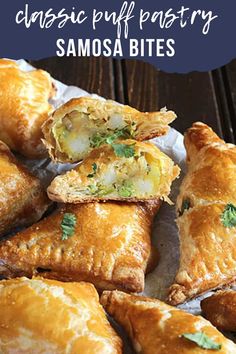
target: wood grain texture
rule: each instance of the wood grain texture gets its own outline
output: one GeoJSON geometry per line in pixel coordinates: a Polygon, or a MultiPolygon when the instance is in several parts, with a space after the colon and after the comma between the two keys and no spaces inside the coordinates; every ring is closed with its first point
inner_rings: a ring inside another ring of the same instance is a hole
{"type": "Polygon", "coordinates": [[[125,61],[126,82],[128,86],[129,100],[129,104],[143,110],[154,110],[166,106],[176,112],[178,117],[172,126],[181,132],[184,132],[194,122],[199,120],[211,126],[216,132],[222,136],[221,122],[220,122],[218,106],[216,100],[211,74],[207,73],[174,74],[170,74],[156,70],[154,67],[146,63],[130,60],[125,61]]]}
{"type": "Polygon", "coordinates": [[[100,57],[98,58],[59,58],[56,57],[30,62],[35,66],[46,70],[50,72],[52,76],[69,85],[76,85],[87,91],[96,93],[107,98],[114,99],[122,103],[128,104],[143,111],[153,111],[165,106],[173,110],[177,113],[178,117],[172,126],[182,133],[196,121],[200,120],[211,126],[218,134],[229,142],[235,142],[236,134],[236,60],[225,67],[210,73],[201,73],[195,72],[187,74],[171,74],[160,71],[151,65],[142,61],[130,60],[114,60],[100,57]]]}
{"type": "Polygon", "coordinates": [[[73,85],[78,86],[83,89],[92,93],[95,93],[104,97],[108,98],[115,99],[114,79],[113,68],[113,64],[112,59],[105,58],[101,57],[97,58],[92,57],[86,58],[75,58],[71,57],[67,58],[62,58],[55,57],[36,61],[29,62],[36,67],[41,68],[48,71],[53,77],[59,80],[68,85],[73,85]]]}
{"type": "Polygon", "coordinates": [[[234,139],[236,143],[236,60],[233,60],[232,62],[223,68],[223,73],[225,81],[226,90],[227,100],[228,107],[231,120],[233,135],[234,133],[234,139]]]}

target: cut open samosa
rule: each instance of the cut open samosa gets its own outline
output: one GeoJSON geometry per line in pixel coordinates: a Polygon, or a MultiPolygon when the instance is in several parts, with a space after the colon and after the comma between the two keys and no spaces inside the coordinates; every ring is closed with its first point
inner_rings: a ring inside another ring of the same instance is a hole
{"type": "Polygon", "coordinates": [[[174,112],[163,109],[158,112],[141,112],[131,107],[122,105],[112,100],[105,100],[88,97],[83,97],[71,100],[59,108],[54,113],[43,126],[44,142],[52,159],[59,162],[76,162],[85,158],[91,150],[104,144],[116,141],[118,139],[133,139],[141,141],[166,134],[169,128],[168,126],[176,117],[174,112]]]}
{"type": "Polygon", "coordinates": [[[48,189],[49,198],[55,201],[69,203],[80,203],[101,200],[113,200],[142,201],[154,199],[159,199],[168,200],[172,181],[179,175],[179,169],[170,158],[159,150],[154,144],[150,143],[137,142],[133,140],[126,140],[110,145],[105,145],[93,150],[87,158],[79,165],[74,169],[61,176],[57,176],[52,182],[48,189]]]}

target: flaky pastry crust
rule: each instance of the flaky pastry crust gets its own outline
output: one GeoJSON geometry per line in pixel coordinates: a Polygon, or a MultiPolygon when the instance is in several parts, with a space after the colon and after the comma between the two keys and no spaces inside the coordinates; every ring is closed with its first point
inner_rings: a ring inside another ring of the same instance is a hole
{"type": "Polygon", "coordinates": [[[201,306],[204,316],[215,326],[222,331],[229,331],[236,332],[236,291],[232,290],[222,290],[224,291],[219,291],[201,301],[201,306]]]}
{"type": "Polygon", "coordinates": [[[78,203],[113,200],[133,202],[160,199],[169,201],[168,197],[173,180],[178,177],[180,170],[169,157],[160,151],[154,144],[147,142],[136,142],[132,140],[120,141],[121,145],[133,146],[135,151],[134,157],[117,157],[111,145],[104,145],[92,151],[86,159],[75,168],[66,173],[55,178],[47,190],[49,198],[54,201],[66,203],[78,203]],[[139,177],[139,187],[135,187],[133,194],[125,196],[119,193],[119,187],[114,187],[114,185],[119,185],[119,178],[125,183],[126,181],[130,182],[135,179],[139,177]],[[135,164],[139,164],[139,155],[145,156],[147,167],[149,164],[149,171],[141,170],[142,166],[134,172],[135,164]],[[143,195],[145,177],[148,181],[150,180],[153,190],[143,195]],[[96,164],[97,171],[91,176],[92,169],[94,164],[96,164]],[[97,188],[94,192],[91,188],[91,185],[97,188]],[[106,181],[111,179],[111,174],[113,179],[105,185],[106,181]],[[109,193],[106,191],[112,189],[109,193]],[[156,173],[155,167],[158,171],[156,173]],[[107,190],[104,191],[105,186],[107,190]]]}
{"type": "Polygon", "coordinates": [[[110,325],[103,309],[99,302],[98,294],[92,284],[86,283],[64,283],[56,281],[37,278],[30,280],[26,278],[20,278],[0,282],[0,349],[1,353],[8,354],[16,353],[21,354],[47,354],[51,353],[56,354],[76,354],[80,353],[87,354],[122,354],[122,344],[121,340],[110,325]]]}
{"type": "Polygon", "coordinates": [[[22,71],[15,62],[8,60],[0,59],[0,139],[6,143],[11,149],[16,151],[29,158],[40,158],[46,156],[46,150],[42,142],[42,131],[41,126],[48,118],[53,109],[48,101],[54,94],[54,89],[51,77],[48,73],[42,70],[35,70],[28,72],[22,71]]]}
{"type": "MultiPolygon", "coordinates": [[[[88,97],[79,97],[71,100],[60,107],[59,107],[43,125],[44,143],[48,150],[50,156],[53,160],[61,162],[76,162],[76,159],[69,158],[67,154],[60,145],[57,138],[55,135],[55,127],[58,125],[67,126],[65,119],[70,119],[70,114],[82,113],[88,116],[90,121],[94,121],[94,126],[93,130],[96,131],[96,125],[105,125],[109,120],[111,116],[120,116],[124,122],[124,126],[135,126],[134,139],[141,141],[146,140],[166,134],[169,129],[169,125],[176,117],[175,113],[164,109],[158,112],[141,112],[129,106],[119,104],[111,100],[107,100],[88,97]]],[[[111,125],[110,131],[115,130],[116,124],[113,129],[111,125]]],[[[85,153],[82,158],[86,157],[85,153]]],[[[90,152],[88,149],[87,154],[90,152]]],[[[73,131],[74,128],[70,129],[73,131]]]]}
{"type": "Polygon", "coordinates": [[[57,212],[11,238],[0,243],[0,274],[4,277],[10,278],[18,276],[26,276],[31,277],[38,274],[44,277],[65,281],[90,281],[99,289],[122,289],[135,292],[141,292],[144,288],[144,277],[148,267],[156,265],[156,253],[151,244],[151,239],[150,235],[153,218],[161,203],[157,201],[152,203],[139,204],[99,203],[93,203],[77,205],[67,205],[57,212]],[[74,234],[63,241],[61,223],[66,213],[72,213],[76,218],[74,234]]]}
{"type": "Polygon", "coordinates": [[[0,141],[0,236],[2,236],[13,230],[14,228],[22,226],[27,226],[39,220],[51,203],[38,178],[35,177],[28,172],[26,168],[19,163],[4,143],[0,141]]]}
{"type": "Polygon", "coordinates": [[[177,211],[178,215],[177,222],[180,234],[180,245],[181,249],[180,266],[174,284],[170,287],[169,302],[176,305],[211,289],[218,288],[231,283],[236,277],[236,226],[226,226],[222,219],[227,206],[232,204],[236,206],[236,147],[231,144],[227,144],[216,135],[209,127],[202,123],[196,123],[185,133],[185,142],[188,159],[188,171],[182,183],[177,201],[177,211]]]}
{"type": "Polygon", "coordinates": [[[104,291],[100,301],[107,311],[127,332],[133,344],[134,349],[137,353],[148,354],[191,354],[201,354],[216,352],[210,349],[204,349],[200,347],[195,343],[184,338],[182,334],[193,334],[202,332],[217,344],[221,344],[221,349],[216,351],[223,354],[236,353],[236,345],[225,337],[214,327],[206,320],[200,316],[195,316],[178,309],[170,306],[156,299],[147,298],[139,296],[131,295],[118,291],[104,291]]]}

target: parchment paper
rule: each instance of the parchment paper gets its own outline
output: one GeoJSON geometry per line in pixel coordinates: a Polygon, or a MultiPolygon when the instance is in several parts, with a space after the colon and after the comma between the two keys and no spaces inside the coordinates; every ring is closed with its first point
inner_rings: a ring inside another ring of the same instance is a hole
{"type": "MultiPolygon", "coordinates": [[[[164,202],[155,219],[153,230],[153,244],[157,247],[160,256],[160,260],[156,269],[146,277],[145,288],[144,295],[165,300],[168,287],[172,284],[178,268],[179,260],[179,248],[178,231],[175,222],[175,205],[171,206],[164,202]]],[[[185,160],[186,154],[183,142],[183,135],[171,127],[169,134],[163,137],[152,139],[152,142],[157,145],[160,149],[174,160],[180,167],[182,172],[180,178],[173,183],[170,199],[175,202],[180,184],[185,172],[185,160]]],[[[36,174],[41,178],[47,186],[53,177],[58,174],[73,167],[72,165],[66,164],[56,164],[49,161],[51,160],[32,161],[24,160],[23,162],[36,174]]],[[[66,102],[74,97],[90,96],[102,98],[94,94],[91,94],[75,86],[68,86],[54,79],[54,81],[57,91],[57,95],[51,102],[55,108],[66,102]]],[[[179,307],[192,313],[197,314],[201,313],[199,304],[202,297],[198,299],[193,300],[179,307]]],[[[28,71],[34,68],[23,60],[19,60],[18,63],[22,69],[28,71]]],[[[209,293],[203,296],[209,296],[209,293]]]]}

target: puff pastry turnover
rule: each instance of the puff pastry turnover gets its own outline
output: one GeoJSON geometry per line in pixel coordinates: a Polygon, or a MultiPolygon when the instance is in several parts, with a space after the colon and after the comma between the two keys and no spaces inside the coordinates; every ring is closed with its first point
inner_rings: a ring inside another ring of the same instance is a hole
{"type": "Polygon", "coordinates": [[[131,138],[142,141],[161,135],[166,134],[169,128],[168,124],[172,122],[176,117],[175,113],[164,109],[159,112],[146,113],[140,112],[135,109],[128,106],[121,105],[111,100],[104,100],[87,97],[80,97],[82,98],[73,99],[56,110],[44,125],[43,129],[45,140],[45,144],[52,159],[62,162],[75,162],[84,159],[92,149],[100,146],[109,141],[114,141],[120,138],[131,138]]]}
{"type": "Polygon", "coordinates": [[[180,233],[181,254],[180,261],[180,267],[175,280],[175,284],[171,286],[169,296],[170,304],[177,304],[197,295],[206,292],[207,290],[220,287],[233,281],[236,276],[236,164],[236,147],[221,140],[209,127],[202,123],[196,123],[188,131],[185,136],[185,142],[187,153],[188,171],[182,183],[177,201],[178,217],[177,221],[180,233]]]}
{"type": "Polygon", "coordinates": [[[101,298],[101,302],[107,311],[118,323],[124,327],[132,341],[134,348],[137,353],[148,354],[187,354],[194,353],[192,354],[221,353],[230,354],[236,353],[236,345],[225,337],[205,319],[199,316],[195,316],[168,305],[158,300],[131,295],[118,291],[105,291],[101,298]],[[208,349],[201,346],[207,342],[209,345],[208,349]],[[201,342],[200,338],[205,338],[205,343],[201,342]]]}
{"type": "Polygon", "coordinates": [[[0,274],[8,278],[25,275],[29,277],[39,274],[44,277],[67,281],[78,281],[82,280],[92,282],[99,289],[113,289],[118,288],[136,292],[142,291],[144,287],[144,278],[146,270],[156,259],[156,251],[152,248],[150,236],[152,220],[161,203],[157,201],[152,203],[142,204],[91,203],[76,205],[68,205],[56,213],[25,230],[17,234],[13,237],[0,243],[0,274]],[[63,230],[68,233],[68,238],[63,240],[63,230]],[[69,228],[74,225],[71,235],[69,228]]]}
{"type": "Polygon", "coordinates": [[[57,176],[48,188],[48,194],[50,199],[61,202],[76,203],[89,202],[99,200],[123,200],[132,201],[162,198],[167,201],[172,181],[179,175],[179,169],[170,158],[159,150],[154,144],[141,142],[136,142],[132,140],[126,140],[114,145],[105,145],[92,151],[88,157],[79,165],[74,169],[61,176],[57,176]]]}
{"type": "Polygon", "coordinates": [[[16,159],[5,144],[0,141],[0,236],[1,236],[11,231],[18,226],[27,226],[39,220],[48,207],[50,203],[46,193],[43,189],[39,180],[28,172],[16,159]]]}
{"type": "Polygon", "coordinates": [[[222,291],[219,291],[211,296],[206,298],[201,301],[201,307],[204,315],[212,324],[218,328],[223,331],[231,331],[236,332],[236,291],[232,290],[226,290],[222,291]]]}
{"type": "Polygon", "coordinates": [[[37,278],[30,280],[26,278],[21,278],[0,282],[0,352],[6,354],[18,353],[39,354],[62,354],[66,353],[71,354],[122,354],[122,344],[120,339],[116,334],[110,325],[103,309],[99,302],[98,294],[92,284],[86,283],[64,283],[56,281],[37,278]]]}
{"type": "Polygon", "coordinates": [[[44,121],[48,120],[48,116],[52,111],[52,107],[48,102],[49,98],[54,95],[54,90],[51,77],[47,72],[40,70],[34,70],[30,72],[23,72],[15,62],[8,60],[0,59],[0,139],[6,143],[11,149],[19,152],[25,156],[31,158],[39,158],[46,155],[46,150],[42,142],[42,131],[41,127],[44,121]]]}

